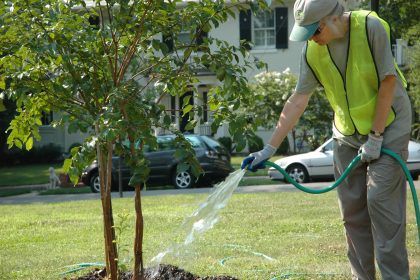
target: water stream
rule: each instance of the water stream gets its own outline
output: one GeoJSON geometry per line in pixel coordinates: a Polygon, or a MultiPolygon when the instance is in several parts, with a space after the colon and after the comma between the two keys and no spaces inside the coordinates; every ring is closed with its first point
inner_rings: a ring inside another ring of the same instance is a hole
{"type": "Polygon", "coordinates": [[[198,235],[202,234],[212,228],[219,220],[219,216],[220,212],[227,204],[234,191],[238,186],[246,171],[247,170],[238,170],[231,173],[226,179],[215,186],[205,201],[201,203],[199,207],[188,217],[186,218],[180,228],[186,233],[182,243],[174,243],[151,259],[152,264],[160,264],[165,256],[170,254],[177,255],[189,246],[195,239],[198,235]]]}

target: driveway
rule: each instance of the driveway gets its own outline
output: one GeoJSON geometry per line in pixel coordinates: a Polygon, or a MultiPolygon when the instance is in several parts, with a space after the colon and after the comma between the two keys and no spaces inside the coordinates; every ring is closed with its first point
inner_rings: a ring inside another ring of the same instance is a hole
{"type": "MultiPolygon", "coordinates": [[[[100,194],[96,193],[78,194],[54,195],[40,195],[36,192],[15,196],[0,198],[0,205],[13,204],[49,203],[68,201],[85,200],[100,199],[100,194]]],[[[283,192],[300,191],[292,185],[279,182],[278,186],[276,185],[241,186],[236,189],[234,193],[246,193],[269,192],[283,192]]],[[[189,194],[209,194],[213,188],[194,188],[192,189],[180,189],[158,190],[150,190],[142,191],[142,196],[172,195],[189,194]]],[[[304,184],[305,187],[314,188],[324,188],[334,183],[332,182],[317,182],[311,183],[304,184]]],[[[134,192],[124,192],[122,197],[134,197],[134,192]]],[[[120,196],[118,192],[112,192],[112,199],[118,199],[120,196]]],[[[420,180],[414,181],[416,190],[420,190],[420,180]]]]}

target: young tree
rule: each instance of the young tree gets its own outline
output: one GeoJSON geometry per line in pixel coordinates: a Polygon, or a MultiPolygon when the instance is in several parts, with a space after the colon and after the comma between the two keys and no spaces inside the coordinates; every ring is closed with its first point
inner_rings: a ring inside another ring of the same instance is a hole
{"type": "MultiPolygon", "coordinates": [[[[250,84],[252,93],[243,103],[242,112],[248,113],[254,124],[269,129],[273,128],[277,124],[279,116],[288,98],[294,91],[297,81],[296,77],[288,68],[282,72],[262,72],[255,76],[255,81],[250,84]]],[[[298,124],[292,131],[293,144],[294,152],[299,152],[300,149],[296,143],[304,141],[311,145],[311,148],[315,148],[325,141],[331,133],[332,111],[328,102],[322,89],[317,89],[311,98],[308,107],[300,119],[298,124]]]]}
{"type": "MultiPolygon", "coordinates": [[[[94,1],[68,0],[15,0],[0,2],[0,87],[8,97],[16,102],[17,114],[8,127],[8,145],[31,150],[34,140],[39,140],[40,119],[43,112],[58,111],[64,114],[54,125],[68,125],[68,131],[81,131],[90,133],[81,147],[72,148],[71,158],[65,161],[64,168],[68,171],[72,181],[76,182],[82,169],[96,158],[99,164],[104,230],[106,265],[108,279],[118,279],[118,254],[115,244],[111,197],[111,179],[112,157],[115,153],[125,158],[133,173],[130,183],[135,189],[136,230],[134,246],[134,279],[141,279],[143,272],[142,248],[143,236],[143,222],[141,202],[141,187],[147,180],[149,172],[148,163],[143,154],[143,145],[156,146],[154,129],[163,128],[177,134],[178,149],[175,155],[183,164],[178,164],[178,168],[191,168],[196,175],[201,171],[190,144],[179,131],[172,128],[170,115],[159,102],[165,95],[182,96],[196,81],[197,68],[206,68],[215,73],[221,83],[210,91],[210,108],[215,111],[214,130],[224,121],[233,121],[229,132],[237,138],[241,135],[252,136],[252,126],[238,126],[243,120],[235,115],[229,108],[237,108],[243,97],[249,94],[245,72],[253,65],[244,44],[233,46],[216,38],[200,36],[234,16],[235,9],[249,7],[254,11],[267,5],[264,0],[246,1],[221,1],[205,0],[188,2],[177,0],[98,0],[94,1]],[[188,42],[177,40],[181,31],[190,33],[188,42]],[[161,91],[152,88],[154,84],[161,84],[161,91]],[[5,79],[10,80],[10,87],[5,88],[5,79]]],[[[186,129],[195,127],[202,113],[202,108],[184,101],[183,114],[191,117],[186,129]]]]}

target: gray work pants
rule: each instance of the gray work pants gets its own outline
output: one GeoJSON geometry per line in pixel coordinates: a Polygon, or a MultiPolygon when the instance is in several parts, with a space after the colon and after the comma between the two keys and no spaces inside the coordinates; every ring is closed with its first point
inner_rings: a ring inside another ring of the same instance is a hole
{"type": "MultiPolygon", "coordinates": [[[[351,266],[353,279],[370,280],[375,278],[375,258],[383,280],[390,280],[409,279],[409,267],[406,246],[406,177],[397,161],[386,155],[382,154],[380,158],[368,164],[360,161],[347,178],[337,189],[341,213],[344,224],[348,248],[348,256],[351,266]]],[[[351,161],[358,154],[358,150],[339,141],[335,140],[334,145],[334,168],[336,178],[340,177],[351,161]]],[[[405,162],[407,158],[409,135],[405,135],[383,147],[398,153],[405,162]]]]}

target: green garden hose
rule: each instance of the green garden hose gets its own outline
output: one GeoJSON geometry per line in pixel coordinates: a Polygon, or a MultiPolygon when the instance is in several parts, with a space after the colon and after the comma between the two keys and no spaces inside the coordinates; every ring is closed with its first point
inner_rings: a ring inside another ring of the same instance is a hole
{"type": "MultiPolygon", "coordinates": [[[[274,168],[278,171],[283,174],[285,178],[297,188],[302,191],[313,194],[320,194],[325,193],[332,190],[338,186],[348,175],[356,164],[360,161],[361,157],[360,154],[353,159],[340,178],[332,184],[332,185],[322,189],[313,189],[307,188],[303,186],[298,183],[288,175],[286,171],[274,163],[269,161],[265,162],[265,166],[269,166],[274,168]]],[[[420,213],[417,195],[412,177],[406,165],[399,155],[392,151],[388,149],[383,148],[381,151],[382,153],[390,156],[398,162],[402,168],[405,174],[410,186],[414,204],[415,212],[417,223],[417,230],[418,234],[419,244],[420,246],[420,213]]],[[[272,279],[283,279],[292,275],[290,274],[284,274],[286,275],[279,276],[272,279]]],[[[419,277],[420,280],[420,274],[419,277]]]]}

